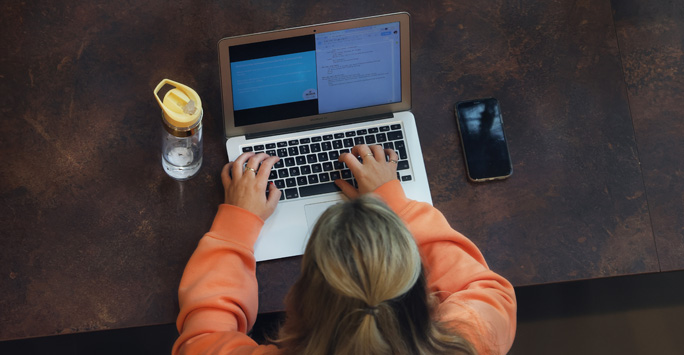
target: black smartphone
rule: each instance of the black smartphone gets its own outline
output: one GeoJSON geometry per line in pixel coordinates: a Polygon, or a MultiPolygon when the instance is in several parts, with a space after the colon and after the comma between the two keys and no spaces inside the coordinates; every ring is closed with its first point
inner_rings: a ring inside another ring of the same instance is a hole
{"type": "Polygon", "coordinates": [[[503,121],[499,104],[495,98],[486,98],[459,102],[454,106],[469,180],[477,182],[508,178],[512,173],[512,164],[503,127],[503,121]]]}

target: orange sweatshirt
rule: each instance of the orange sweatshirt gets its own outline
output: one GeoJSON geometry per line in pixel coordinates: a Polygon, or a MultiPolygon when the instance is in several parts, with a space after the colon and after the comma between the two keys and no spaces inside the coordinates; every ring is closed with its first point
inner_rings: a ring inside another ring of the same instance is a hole
{"type": "MultiPolygon", "coordinates": [[[[279,354],[279,349],[273,345],[258,345],[245,334],[255,323],[258,305],[257,281],[255,275],[256,262],[253,253],[253,246],[264,222],[252,213],[237,207],[224,204],[220,206],[210,231],[201,239],[184,272],[179,289],[180,313],[176,322],[180,335],[173,347],[173,354],[279,354]]],[[[461,334],[474,344],[480,354],[504,354],[511,348],[516,328],[516,301],[513,287],[507,280],[489,269],[480,251],[471,241],[452,228],[440,212],[428,204],[407,199],[399,182],[395,180],[383,185],[375,191],[404,221],[414,236],[421,252],[430,290],[436,294],[440,302],[438,313],[442,321],[466,322],[470,328],[458,327],[461,334]]]]}

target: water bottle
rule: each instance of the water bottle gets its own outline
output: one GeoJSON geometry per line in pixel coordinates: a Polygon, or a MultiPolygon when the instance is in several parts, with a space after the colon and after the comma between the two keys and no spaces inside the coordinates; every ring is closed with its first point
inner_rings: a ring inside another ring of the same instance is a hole
{"type": "Polygon", "coordinates": [[[196,92],[187,86],[168,79],[163,79],[154,90],[154,95],[162,110],[162,137],[161,160],[163,169],[168,175],[177,180],[188,180],[197,174],[202,164],[203,149],[202,128],[202,121],[203,113],[201,100],[196,92]],[[167,84],[173,87],[164,96],[163,101],[158,94],[159,90],[167,84]]]}

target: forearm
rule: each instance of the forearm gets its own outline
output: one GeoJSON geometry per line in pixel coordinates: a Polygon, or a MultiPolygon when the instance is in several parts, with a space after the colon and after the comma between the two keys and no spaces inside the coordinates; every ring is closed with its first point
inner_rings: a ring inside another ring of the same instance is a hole
{"type": "Polygon", "coordinates": [[[416,240],[422,257],[430,290],[439,298],[441,319],[448,322],[450,317],[456,319],[464,317],[463,308],[468,308],[465,313],[478,315],[473,319],[479,328],[486,328],[494,337],[493,346],[505,352],[512,343],[516,326],[516,301],[513,287],[506,279],[489,269],[481,252],[470,240],[452,228],[440,212],[428,204],[406,199],[398,182],[390,182],[375,190],[404,221],[416,240]]]}
{"type": "Polygon", "coordinates": [[[214,332],[231,331],[246,332],[255,322],[258,304],[253,246],[263,222],[253,214],[233,206],[221,205],[211,229],[201,240],[185,269],[179,289],[180,312],[177,323],[180,336],[174,347],[175,353],[183,343],[197,337],[214,332]]]}

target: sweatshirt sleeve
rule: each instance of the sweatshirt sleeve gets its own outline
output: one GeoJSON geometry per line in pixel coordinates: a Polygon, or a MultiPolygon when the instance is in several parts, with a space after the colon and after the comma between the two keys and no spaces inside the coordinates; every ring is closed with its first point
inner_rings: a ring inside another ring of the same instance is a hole
{"type": "Polygon", "coordinates": [[[404,221],[413,235],[418,245],[426,272],[429,289],[436,295],[440,303],[438,310],[440,321],[450,324],[468,324],[469,327],[458,326],[458,331],[474,345],[480,354],[506,354],[512,345],[516,329],[516,315],[517,305],[513,286],[506,279],[489,269],[479,249],[467,238],[452,228],[442,214],[430,204],[409,200],[405,195],[399,182],[395,180],[382,185],[375,191],[404,221]]]}
{"type": "Polygon", "coordinates": [[[257,347],[256,343],[245,334],[255,323],[258,307],[258,290],[255,272],[256,266],[253,250],[253,246],[263,225],[263,221],[255,215],[238,207],[222,204],[219,209],[209,232],[204,235],[187,264],[179,288],[180,313],[177,319],[177,325],[180,335],[173,347],[172,354],[191,354],[235,351],[235,353],[251,353],[264,351],[268,347],[257,347]]]}

